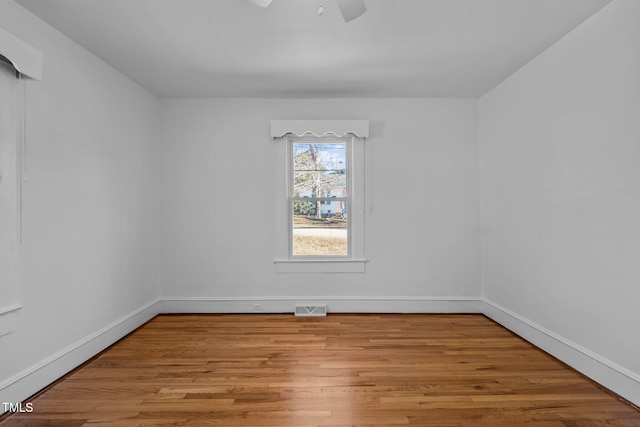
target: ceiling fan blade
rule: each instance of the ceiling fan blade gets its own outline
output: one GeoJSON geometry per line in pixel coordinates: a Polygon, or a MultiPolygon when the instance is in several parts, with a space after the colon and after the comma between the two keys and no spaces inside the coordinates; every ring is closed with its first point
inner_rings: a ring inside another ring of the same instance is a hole
{"type": "Polygon", "coordinates": [[[250,0],[248,1],[257,6],[265,8],[271,4],[272,0],[250,0]]]}
{"type": "Polygon", "coordinates": [[[337,0],[338,5],[341,12],[345,21],[345,22],[349,22],[357,18],[366,12],[366,6],[363,0],[337,0]]]}

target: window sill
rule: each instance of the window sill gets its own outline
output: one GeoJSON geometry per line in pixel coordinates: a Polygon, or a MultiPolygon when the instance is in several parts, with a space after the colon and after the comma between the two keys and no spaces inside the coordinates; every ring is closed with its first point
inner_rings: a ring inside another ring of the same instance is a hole
{"type": "Polygon", "coordinates": [[[316,260],[306,259],[296,260],[285,259],[281,260],[275,260],[276,273],[364,273],[367,259],[348,259],[316,260]]]}

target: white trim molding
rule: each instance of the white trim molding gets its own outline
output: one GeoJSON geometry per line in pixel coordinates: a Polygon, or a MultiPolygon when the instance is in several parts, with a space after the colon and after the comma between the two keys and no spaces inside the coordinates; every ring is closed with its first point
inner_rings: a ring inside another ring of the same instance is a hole
{"type": "MultiPolygon", "coordinates": [[[[11,402],[22,401],[53,382],[159,314],[168,313],[293,313],[298,304],[326,304],[329,313],[467,313],[483,314],[538,347],[636,405],[640,405],[640,375],[629,370],[491,301],[481,297],[441,296],[257,296],[231,297],[196,297],[166,296],[154,300],[115,321],[0,383],[0,401],[11,402]]],[[[20,310],[20,305],[3,308],[3,314],[14,314],[20,310]]]]}
{"type": "MultiPolygon", "coordinates": [[[[0,402],[19,402],[23,401],[55,381],[64,375],[139,327],[157,315],[161,305],[159,299],[155,299],[139,308],[89,335],[73,343],[7,379],[0,383],[0,402]]],[[[0,415],[4,409],[0,407],[0,415]]]]}
{"type": "Polygon", "coordinates": [[[15,328],[17,313],[22,309],[22,305],[16,304],[8,307],[0,308],[0,338],[13,332],[15,328]]]}
{"type": "Polygon", "coordinates": [[[563,362],[636,405],[640,405],[640,376],[584,347],[553,332],[530,320],[525,318],[494,302],[484,298],[483,314],[563,362]]]}
{"type": "MultiPolygon", "coordinates": [[[[275,240],[275,255],[274,264],[276,273],[364,273],[366,269],[365,244],[365,151],[364,137],[359,137],[354,134],[339,138],[328,137],[330,141],[338,140],[346,146],[346,172],[347,194],[342,196],[346,200],[349,218],[347,228],[349,249],[347,256],[293,256],[293,229],[292,206],[298,195],[293,190],[293,147],[301,141],[308,143],[307,139],[321,141],[325,138],[321,136],[303,137],[294,136],[288,130],[283,137],[277,137],[274,151],[276,156],[275,187],[276,187],[275,240]]],[[[321,133],[332,128],[320,124],[314,129],[321,133]]],[[[282,129],[294,129],[283,125],[282,129]]],[[[353,129],[345,125],[342,129],[353,129]]],[[[368,130],[368,121],[364,120],[365,124],[368,130]]],[[[299,129],[308,129],[305,125],[299,129]]],[[[330,123],[335,121],[319,121],[330,123]]]]}
{"type": "Polygon", "coordinates": [[[14,68],[23,75],[35,80],[41,80],[43,71],[43,53],[37,49],[18,38],[0,27],[0,54],[10,61],[14,68]]]}
{"type": "Polygon", "coordinates": [[[11,313],[17,311],[18,311],[23,308],[23,306],[19,304],[16,304],[14,305],[2,308],[0,308],[0,316],[11,313]]]}
{"type": "Polygon", "coordinates": [[[351,135],[361,138],[369,138],[369,120],[272,120],[270,123],[270,134],[272,138],[281,138],[289,134],[301,137],[307,135],[312,135],[318,137],[329,135],[340,137],[351,135]]]}
{"type": "Polygon", "coordinates": [[[289,296],[273,297],[269,296],[225,297],[170,297],[164,296],[162,313],[294,313],[296,304],[326,304],[328,313],[481,313],[482,307],[482,300],[478,297],[467,297],[445,296],[441,297],[407,296],[394,297],[388,296],[289,296]],[[258,305],[260,309],[256,310],[254,305],[258,305]]]}

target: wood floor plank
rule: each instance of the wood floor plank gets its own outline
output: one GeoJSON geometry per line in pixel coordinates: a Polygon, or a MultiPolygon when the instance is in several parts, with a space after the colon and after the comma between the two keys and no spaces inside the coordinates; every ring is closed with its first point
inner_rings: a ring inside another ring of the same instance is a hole
{"type": "Polygon", "coordinates": [[[508,426],[547,427],[640,427],[640,411],[603,390],[598,385],[481,315],[353,315],[333,314],[323,318],[296,318],[291,315],[160,315],[30,401],[35,411],[3,417],[0,427],[20,426],[119,427],[154,426],[313,426],[317,427],[362,426],[495,427],[508,426]]]}

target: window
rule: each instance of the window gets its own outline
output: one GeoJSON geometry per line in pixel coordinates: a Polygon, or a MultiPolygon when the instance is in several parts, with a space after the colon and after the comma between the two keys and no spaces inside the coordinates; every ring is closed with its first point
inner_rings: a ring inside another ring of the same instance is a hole
{"type": "Polygon", "coordinates": [[[17,279],[17,252],[21,239],[21,215],[22,185],[25,174],[26,158],[25,101],[26,95],[25,78],[39,80],[42,74],[43,54],[39,51],[13,35],[0,28],[0,270],[3,276],[0,282],[0,319],[0,335],[11,333],[10,320],[22,306],[18,304],[17,279]]]}
{"type": "Polygon", "coordinates": [[[21,173],[20,169],[22,156],[24,113],[23,103],[24,99],[24,83],[21,76],[10,63],[0,56],[0,113],[0,237],[0,262],[6,261],[8,254],[13,253],[16,245],[19,240],[20,220],[19,209],[21,182],[20,177],[21,173]]]}
{"type": "Polygon", "coordinates": [[[274,121],[272,125],[272,136],[276,138],[277,166],[277,192],[276,259],[276,272],[363,272],[365,267],[364,250],[364,138],[368,133],[368,121],[274,121]]]}
{"type": "Polygon", "coordinates": [[[291,257],[312,257],[325,256],[348,257],[350,253],[349,224],[347,208],[350,204],[350,172],[350,143],[334,138],[319,138],[311,139],[306,138],[298,140],[290,140],[291,160],[291,170],[289,187],[290,195],[289,199],[291,216],[290,253],[291,257]]]}

